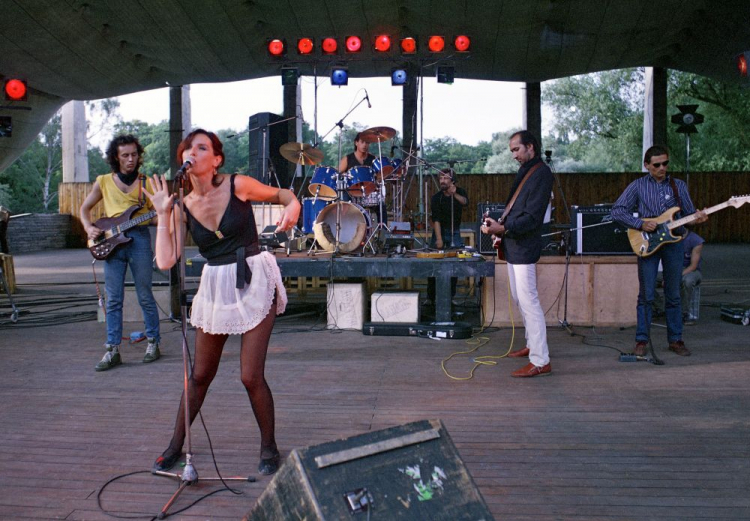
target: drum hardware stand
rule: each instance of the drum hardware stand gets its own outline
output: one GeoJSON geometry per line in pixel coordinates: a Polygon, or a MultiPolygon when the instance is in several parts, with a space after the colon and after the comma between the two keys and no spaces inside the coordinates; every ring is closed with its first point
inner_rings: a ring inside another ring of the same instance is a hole
{"type": "Polygon", "coordinates": [[[381,165],[380,182],[376,183],[377,187],[378,197],[379,221],[377,225],[374,227],[370,236],[365,243],[365,249],[369,246],[376,255],[377,250],[371,242],[376,236],[381,229],[385,229],[389,234],[391,230],[385,222],[387,219],[387,215],[385,215],[384,200],[384,194],[385,190],[384,181],[384,175],[382,171],[382,167],[383,163],[382,158],[382,153],[381,140],[378,139],[378,156],[381,165]]]}
{"type": "MultiPolygon", "coordinates": [[[[183,376],[184,410],[186,457],[185,466],[181,475],[176,473],[152,470],[152,474],[178,479],[180,483],[179,487],[164,506],[158,515],[159,520],[168,516],[167,511],[187,487],[202,481],[217,481],[221,482],[232,481],[255,482],[255,478],[251,476],[246,478],[234,477],[199,478],[193,463],[192,440],[189,413],[188,386],[190,369],[189,362],[190,355],[187,340],[187,295],[185,290],[186,262],[184,247],[184,241],[182,241],[182,250],[179,256],[179,285],[181,324],[183,364],[183,376]]],[[[175,179],[175,186],[179,186],[179,197],[178,201],[182,215],[185,215],[184,198],[184,181],[187,174],[183,172],[178,174],[175,179]]],[[[181,218],[179,225],[175,227],[175,234],[180,233],[184,238],[186,222],[181,218]]],[[[175,215],[173,211],[173,219],[175,215]]]]}

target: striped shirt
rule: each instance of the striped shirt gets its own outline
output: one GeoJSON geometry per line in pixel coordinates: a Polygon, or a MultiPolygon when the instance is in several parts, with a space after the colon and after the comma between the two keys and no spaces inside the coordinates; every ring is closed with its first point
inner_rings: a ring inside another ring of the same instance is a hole
{"type": "MultiPolygon", "coordinates": [[[[633,212],[637,211],[639,216],[645,218],[657,217],[669,209],[679,206],[672,189],[668,176],[660,183],[653,178],[650,173],[629,184],[613,206],[611,212],[612,219],[630,228],[640,229],[643,223],[643,219],[633,216],[633,212]]],[[[685,216],[696,212],[695,208],[688,192],[687,185],[681,180],[675,178],[675,184],[678,190],[680,199],[682,203],[681,215],[685,216]]]]}

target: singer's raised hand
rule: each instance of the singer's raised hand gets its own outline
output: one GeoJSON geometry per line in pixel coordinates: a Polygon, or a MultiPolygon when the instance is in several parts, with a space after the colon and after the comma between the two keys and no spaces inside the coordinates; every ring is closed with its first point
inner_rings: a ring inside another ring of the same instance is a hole
{"type": "Polygon", "coordinates": [[[173,204],[174,195],[169,193],[169,188],[165,176],[160,176],[156,173],[153,177],[149,178],[149,186],[151,191],[144,188],[144,192],[152,203],[156,212],[161,215],[166,214],[173,204]]]}

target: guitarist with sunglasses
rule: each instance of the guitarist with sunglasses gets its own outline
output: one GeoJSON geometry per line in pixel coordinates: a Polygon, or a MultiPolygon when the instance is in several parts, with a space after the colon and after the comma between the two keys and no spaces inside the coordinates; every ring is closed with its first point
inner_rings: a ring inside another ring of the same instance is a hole
{"type": "MultiPolygon", "coordinates": [[[[106,371],[122,363],[119,351],[122,338],[124,289],[126,269],[129,265],[134,280],[137,298],[143,314],[148,342],[143,362],[150,363],[160,358],[159,344],[160,340],[159,313],[152,291],[153,254],[148,224],[156,224],[157,217],[153,217],[123,232],[129,240],[118,245],[106,257],[104,271],[105,277],[107,337],[104,357],[95,367],[95,371],[106,371]]],[[[107,158],[113,173],[98,176],[91,191],[81,206],[80,217],[90,242],[100,238],[104,231],[91,222],[91,212],[95,205],[101,201],[107,218],[119,217],[132,207],[138,208],[132,213],[131,218],[136,218],[153,210],[153,206],[143,192],[145,177],[138,172],[143,160],[143,147],[133,135],[118,135],[110,142],[107,151],[107,158]]]]}
{"type": "MultiPolygon", "coordinates": [[[[666,146],[654,145],[644,153],[644,166],[649,173],[631,182],[612,207],[611,215],[614,220],[630,228],[649,233],[657,230],[657,222],[648,219],[657,217],[674,207],[679,207],[682,217],[696,213],[695,224],[707,221],[707,214],[703,211],[697,212],[688,192],[686,183],[668,175],[669,151],[666,146]],[[638,212],[639,217],[634,217],[633,212],[638,212]]],[[[683,265],[683,242],[671,242],[660,247],[651,255],[638,258],[639,292],[637,304],[637,321],[635,355],[644,356],[647,351],[652,318],[658,268],[660,260],[663,267],[665,302],[665,311],[669,349],[680,356],[689,356],[691,353],[682,340],[683,327],[680,290],[683,265]]]]}
{"type": "Polygon", "coordinates": [[[531,132],[524,130],[512,134],[509,141],[510,152],[520,166],[509,195],[503,215],[498,222],[487,216],[481,229],[482,233],[495,235],[497,247],[501,248],[497,254],[506,260],[512,299],[521,311],[525,328],[526,347],[507,354],[512,358],[528,357],[530,362],[510,375],[514,377],[530,377],[549,374],[551,370],[547,340],[545,316],[538,297],[536,264],[540,257],[543,246],[542,231],[546,210],[551,198],[553,179],[552,171],[541,159],[541,150],[537,140],[531,132]]]}

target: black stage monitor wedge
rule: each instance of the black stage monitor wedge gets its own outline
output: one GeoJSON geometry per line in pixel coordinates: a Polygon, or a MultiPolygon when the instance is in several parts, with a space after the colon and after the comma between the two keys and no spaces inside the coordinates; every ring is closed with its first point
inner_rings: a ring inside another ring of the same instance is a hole
{"type": "Polygon", "coordinates": [[[592,206],[571,206],[571,213],[573,229],[571,233],[571,245],[575,254],[592,255],[624,255],[633,253],[627,235],[627,228],[614,221],[611,216],[611,203],[592,206]]]}
{"type": "Polygon", "coordinates": [[[465,466],[441,420],[423,420],[292,451],[245,519],[249,521],[272,521],[302,519],[308,521],[371,520],[492,521],[493,517],[465,466]]]}
{"type": "Polygon", "coordinates": [[[248,173],[251,177],[270,185],[277,186],[276,178],[270,171],[272,167],[275,171],[282,188],[288,188],[290,180],[288,162],[280,155],[280,147],[287,142],[287,123],[272,124],[285,118],[276,114],[265,112],[250,116],[248,130],[249,154],[248,173]],[[265,168],[263,162],[265,156],[265,168]]]}
{"type": "Polygon", "coordinates": [[[497,220],[501,217],[505,207],[505,203],[479,203],[477,206],[477,228],[476,233],[478,249],[479,253],[485,255],[495,255],[496,251],[493,246],[493,240],[491,235],[481,233],[480,228],[483,223],[483,218],[486,213],[489,212],[489,217],[497,220]]]}

